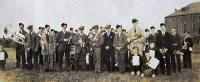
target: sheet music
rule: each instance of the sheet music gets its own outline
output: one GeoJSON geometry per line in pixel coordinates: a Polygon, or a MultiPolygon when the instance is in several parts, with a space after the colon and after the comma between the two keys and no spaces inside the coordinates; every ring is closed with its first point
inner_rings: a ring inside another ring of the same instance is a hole
{"type": "Polygon", "coordinates": [[[5,60],[5,57],[4,52],[0,52],[0,60],[5,60]]]}
{"type": "Polygon", "coordinates": [[[192,47],[189,47],[189,51],[192,51],[192,47]]]}
{"type": "Polygon", "coordinates": [[[140,61],[139,56],[132,56],[132,64],[133,66],[140,65],[140,61]]]}
{"type": "Polygon", "coordinates": [[[150,56],[153,57],[155,57],[155,51],[153,50],[148,51],[150,52],[150,56]]]}
{"type": "Polygon", "coordinates": [[[160,61],[156,58],[151,58],[148,65],[150,67],[153,69],[156,69],[160,61]]]}
{"type": "Polygon", "coordinates": [[[86,64],[89,64],[89,55],[86,55],[86,64]]]}

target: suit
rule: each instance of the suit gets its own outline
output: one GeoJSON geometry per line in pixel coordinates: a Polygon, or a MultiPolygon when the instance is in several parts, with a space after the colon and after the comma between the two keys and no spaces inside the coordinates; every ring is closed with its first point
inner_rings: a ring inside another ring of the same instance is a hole
{"type": "Polygon", "coordinates": [[[44,63],[44,69],[47,70],[49,69],[49,63],[50,49],[49,51],[50,45],[49,47],[50,41],[50,33],[49,32],[47,33],[42,34],[42,38],[41,39],[43,43],[42,46],[42,52],[44,63]]]}
{"type": "Polygon", "coordinates": [[[114,60],[115,62],[114,57],[115,59],[114,54],[114,46],[113,45],[115,33],[111,32],[106,32],[104,35],[104,42],[103,47],[104,51],[103,49],[104,53],[104,56],[102,53],[103,57],[103,59],[102,57],[103,61],[105,61],[108,71],[112,71],[114,67],[114,60]],[[105,47],[110,47],[108,49],[105,47]]]}
{"type": "Polygon", "coordinates": [[[38,67],[38,56],[37,52],[39,47],[39,42],[38,35],[36,33],[32,32],[31,33],[27,33],[26,36],[25,42],[27,45],[26,44],[27,56],[28,68],[31,69],[32,69],[32,56],[34,60],[34,66],[33,64],[34,69],[37,69],[38,67]]]}
{"type": "Polygon", "coordinates": [[[89,41],[87,50],[89,53],[89,64],[87,68],[90,70],[94,69],[94,49],[93,45],[92,38],[89,38],[89,41]]]}
{"type": "Polygon", "coordinates": [[[94,37],[94,40],[92,42],[92,46],[94,49],[94,60],[95,68],[95,72],[101,72],[101,47],[102,47],[104,42],[103,35],[99,33],[96,33],[94,37]]]}
{"type": "Polygon", "coordinates": [[[115,35],[113,44],[115,51],[116,56],[117,54],[117,60],[119,64],[119,71],[121,72],[125,72],[125,54],[127,51],[127,45],[126,47],[127,41],[127,36],[123,33],[119,33],[115,35]],[[118,51],[117,47],[121,47],[120,51],[119,49],[118,51]]]}
{"type": "Polygon", "coordinates": [[[182,47],[181,49],[182,45],[181,38],[178,34],[173,34],[175,35],[171,35],[171,47],[170,45],[171,49],[170,47],[171,53],[171,58],[172,72],[176,73],[174,72],[176,72],[176,68],[178,68],[178,71],[181,72],[181,59],[180,58],[181,54],[175,52],[178,51],[182,51],[182,47]]]}
{"type": "Polygon", "coordinates": [[[72,43],[76,46],[75,49],[75,69],[78,70],[80,65],[81,69],[85,70],[86,68],[86,54],[88,46],[88,41],[89,43],[88,36],[84,34],[78,34],[76,35],[75,35],[73,40],[72,43]],[[80,44],[79,41],[82,40],[83,44],[80,44]]]}
{"type": "Polygon", "coordinates": [[[140,55],[143,55],[142,51],[144,47],[145,37],[143,29],[142,29],[138,27],[136,28],[138,29],[132,28],[128,31],[128,38],[131,39],[135,39],[138,41],[134,42],[134,41],[130,43],[130,50],[131,52],[133,47],[138,47],[139,50],[138,51],[140,55]]]}
{"type": "Polygon", "coordinates": [[[193,52],[189,49],[193,47],[193,42],[191,37],[186,37],[188,38],[184,38],[183,43],[182,41],[183,49],[182,47],[184,55],[183,56],[183,60],[184,66],[183,64],[184,68],[192,68],[191,52],[193,52]]]}
{"type": "MultiPolygon", "coordinates": [[[[22,60],[22,68],[24,68],[26,63],[25,54],[25,49],[24,45],[17,43],[16,44],[16,61],[17,59],[16,63],[16,67],[19,68],[20,67],[20,63],[22,60]]],[[[23,30],[19,30],[19,33],[24,35],[24,37],[27,33],[24,29],[23,30]]],[[[20,42],[21,42],[21,41],[20,40],[20,42]]]]}
{"type": "Polygon", "coordinates": [[[50,33],[49,40],[49,69],[51,70],[55,70],[56,64],[56,36],[51,34],[50,33]]]}
{"type": "Polygon", "coordinates": [[[64,41],[64,39],[69,39],[71,34],[70,33],[66,31],[64,32],[65,31],[61,31],[57,33],[56,37],[56,41],[58,44],[57,48],[58,52],[58,68],[60,72],[62,70],[63,58],[63,57],[65,53],[66,62],[66,66],[69,71],[70,61],[70,47],[69,43],[71,42],[67,41],[64,41]]]}
{"type": "Polygon", "coordinates": [[[168,49],[166,53],[163,54],[159,51],[157,55],[156,53],[156,57],[160,60],[160,65],[161,73],[164,74],[165,74],[165,68],[167,68],[167,73],[169,76],[171,72],[171,68],[170,55],[170,49],[169,51],[171,43],[170,42],[170,37],[171,39],[170,35],[171,37],[170,33],[166,32],[163,32],[163,34],[160,30],[156,36],[158,36],[156,38],[156,42],[155,43],[156,47],[160,50],[161,49],[168,49]],[[166,67],[165,65],[166,63],[166,67]],[[166,56],[163,56],[164,55],[166,56]]]}
{"type": "Polygon", "coordinates": [[[43,33],[38,32],[39,40],[39,44],[40,42],[38,52],[37,53],[39,57],[39,64],[42,65],[43,65],[43,55],[41,54],[42,52],[42,45],[41,40],[42,42],[41,38],[43,34],[43,33]]]}

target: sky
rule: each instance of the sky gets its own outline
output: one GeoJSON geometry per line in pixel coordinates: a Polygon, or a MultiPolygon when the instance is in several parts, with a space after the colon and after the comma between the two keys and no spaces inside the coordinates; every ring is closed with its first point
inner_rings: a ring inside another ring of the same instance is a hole
{"type": "Polygon", "coordinates": [[[132,26],[131,21],[134,17],[135,18],[139,20],[139,27],[143,28],[143,29],[151,27],[149,26],[154,26],[159,29],[159,24],[163,22],[164,22],[164,17],[174,12],[174,8],[179,9],[193,2],[195,2],[200,1],[200,0],[0,0],[0,37],[2,37],[3,31],[3,27],[4,29],[5,25],[10,24],[13,30],[17,30],[18,28],[18,23],[22,22],[25,26],[25,28],[29,25],[33,25],[34,27],[34,31],[38,32],[38,27],[41,26],[45,26],[43,25],[48,24],[52,27],[51,28],[55,29],[59,31],[61,30],[61,23],[65,22],[66,23],[68,24],[68,30],[71,26],[75,29],[79,27],[77,26],[84,25],[85,27],[85,32],[89,32],[87,31],[94,25],[104,26],[108,24],[111,24],[114,29],[116,24],[120,24],[126,29],[130,29],[132,26]]]}

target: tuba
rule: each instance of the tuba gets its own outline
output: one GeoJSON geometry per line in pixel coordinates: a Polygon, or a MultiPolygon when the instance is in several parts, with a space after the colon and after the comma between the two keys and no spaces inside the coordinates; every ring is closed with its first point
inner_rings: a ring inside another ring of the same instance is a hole
{"type": "Polygon", "coordinates": [[[13,25],[6,25],[4,28],[4,35],[8,35],[7,39],[11,39],[11,40],[15,41],[15,42],[20,44],[23,45],[25,44],[25,35],[22,34],[16,31],[12,31],[14,30],[10,27],[13,25]]]}

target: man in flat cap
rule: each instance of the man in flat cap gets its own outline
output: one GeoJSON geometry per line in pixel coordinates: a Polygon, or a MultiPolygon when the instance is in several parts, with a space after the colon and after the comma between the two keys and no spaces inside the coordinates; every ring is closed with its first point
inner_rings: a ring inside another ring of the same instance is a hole
{"type": "Polygon", "coordinates": [[[113,44],[115,33],[111,32],[111,25],[109,24],[110,25],[106,25],[105,29],[106,27],[106,33],[103,35],[104,39],[103,50],[104,48],[104,55],[102,54],[104,57],[103,57],[108,71],[112,72],[114,68],[114,63],[115,65],[114,60],[115,56],[114,55],[114,48],[113,44]]]}
{"type": "Polygon", "coordinates": [[[33,25],[29,25],[27,28],[29,32],[26,34],[25,43],[26,44],[27,56],[28,68],[30,71],[33,67],[35,71],[36,70],[38,69],[38,54],[37,54],[39,46],[39,41],[38,36],[33,30],[33,25]],[[34,64],[32,67],[32,56],[34,60],[34,64]]]}
{"type": "Polygon", "coordinates": [[[63,59],[64,53],[66,58],[66,65],[68,72],[70,69],[70,50],[69,41],[73,38],[71,37],[70,36],[70,32],[69,32],[65,29],[67,28],[67,24],[66,23],[62,23],[61,25],[62,29],[62,31],[58,32],[56,37],[56,41],[58,44],[57,51],[58,49],[58,70],[61,71],[62,71],[63,59]]]}
{"type": "MultiPolygon", "coordinates": [[[[74,33],[74,29],[72,27],[69,29],[70,35],[70,37],[74,38],[76,34],[74,33]]],[[[72,40],[69,40],[69,45],[70,47],[75,45],[73,43],[72,40]]],[[[71,51],[71,48],[70,49],[71,51]]]]}
{"type": "Polygon", "coordinates": [[[104,42],[103,38],[103,34],[102,36],[98,31],[99,26],[97,25],[96,25],[91,28],[93,29],[92,32],[94,35],[94,37],[92,41],[92,46],[94,49],[94,57],[95,71],[96,73],[100,73],[101,71],[101,48],[104,42]]]}
{"type": "Polygon", "coordinates": [[[80,26],[79,29],[79,34],[76,34],[72,42],[74,42],[72,43],[76,46],[75,49],[75,70],[81,69],[82,70],[86,70],[86,57],[87,47],[89,43],[88,44],[89,40],[88,42],[88,36],[85,34],[84,34],[83,30],[84,32],[84,26],[80,26]]]}

